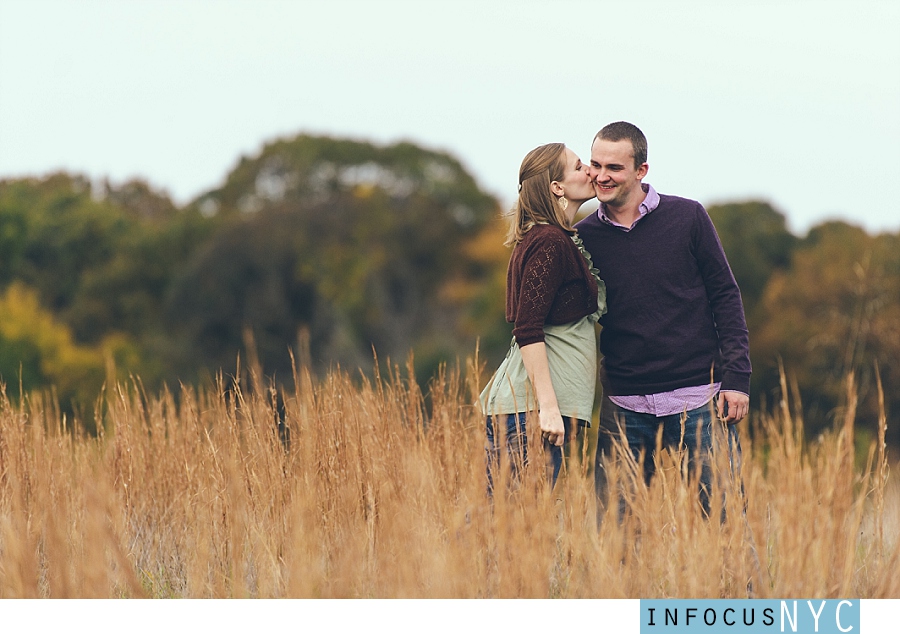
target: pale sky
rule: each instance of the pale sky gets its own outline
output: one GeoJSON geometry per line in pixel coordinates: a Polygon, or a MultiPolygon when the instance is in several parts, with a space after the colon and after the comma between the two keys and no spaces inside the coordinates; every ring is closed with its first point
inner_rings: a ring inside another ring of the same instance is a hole
{"type": "Polygon", "coordinates": [[[900,204],[894,191],[900,166],[900,2],[892,0],[624,1],[370,1],[182,0],[112,1],[0,0],[0,178],[44,174],[61,168],[116,182],[141,176],[182,203],[220,184],[241,155],[255,155],[267,141],[304,132],[383,142],[406,140],[456,155],[484,188],[508,205],[514,196],[519,164],[527,151],[544,142],[562,141],[587,160],[593,133],[610,121],[627,120],[640,126],[649,138],[649,181],[657,190],[710,203],[765,199],[788,217],[790,228],[800,234],[825,219],[842,218],[873,231],[900,231],[900,204]]]}

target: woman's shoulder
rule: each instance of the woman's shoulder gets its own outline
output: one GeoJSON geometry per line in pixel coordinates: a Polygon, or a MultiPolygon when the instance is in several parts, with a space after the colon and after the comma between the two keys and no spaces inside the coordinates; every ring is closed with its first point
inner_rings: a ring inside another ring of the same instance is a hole
{"type": "Polygon", "coordinates": [[[516,245],[513,251],[518,251],[519,257],[527,259],[535,255],[543,253],[557,255],[549,255],[553,258],[565,257],[568,251],[577,248],[572,240],[571,235],[558,226],[549,224],[537,224],[526,233],[521,242],[516,245]]]}
{"type": "Polygon", "coordinates": [[[550,224],[535,224],[524,236],[522,243],[535,243],[539,242],[562,243],[566,241],[571,241],[571,235],[558,226],[550,224]]]}

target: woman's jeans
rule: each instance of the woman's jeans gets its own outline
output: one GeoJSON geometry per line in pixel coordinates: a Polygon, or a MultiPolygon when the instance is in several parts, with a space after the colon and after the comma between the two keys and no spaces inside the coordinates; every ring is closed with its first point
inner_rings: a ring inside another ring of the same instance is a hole
{"type": "MultiPolygon", "coordinates": [[[[687,451],[689,477],[698,477],[699,500],[706,515],[710,514],[710,495],[713,479],[713,450],[725,449],[732,475],[739,477],[741,448],[734,425],[727,425],[717,419],[710,404],[682,413],[659,417],[652,414],[638,413],[618,407],[608,397],[604,397],[601,407],[595,468],[595,487],[599,503],[598,519],[609,502],[609,460],[615,443],[623,452],[625,442],[634,462],[641,469],[644,483],[648,486],[655,472],[654,456],[657,448],[657,437],[661,429],[661,447],[673,450],[687,451]]],[[[620,490],[619,507],[619,520],[624,514],[626,505],[620,490]]],[[[724,502],[722,508],[724,520],[724,502]]]]}
{"type": "MultiPolygon", "coordinates": [[[[487,450],[487,474],[489,495],[493,493],[494,473],[499,464],[500,454],[500,444],[505,441],[506,452],[509,459],[511,480],[515,480],[528,463],[526,423],[528,413],[523,412],[516,414],[507,414],[494,417],[486,416],[487,450]],[[494,418],[505,425],[505,437],[501,436],[499,428],[495,433],[494,418]]],[[[563,417],[565,439],[563,447],[555,446],[544,440],[544,449],[549,455],[548,470],[551,476],[551,487],[555,486],[563,461],[563,450],[570,440],[573,428],[572,419],[568,417],[563,417]]],[[[578,426],[587,426],[586,422],[578,420],[578,426]]],[[[532,414],[534,422],[537,414],[532,414]]]]}

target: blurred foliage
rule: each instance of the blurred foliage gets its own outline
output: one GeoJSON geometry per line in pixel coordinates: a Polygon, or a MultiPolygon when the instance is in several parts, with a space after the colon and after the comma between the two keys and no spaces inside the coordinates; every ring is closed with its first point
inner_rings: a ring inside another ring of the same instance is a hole
{"type": "Polygon", "coordinates": [[[754,318],[753,312],[759,305],[766,284],[776,270],[784,270],[789,267],[792,252],[798,240],[787,228],[785,216],[763,202],[751,201],[710,206],[708,212],[715,225],[733,271],[738,280],[749,321],[754,318]]]}
{"type": "Polygon", "coordinates": [[[442,363],[471,353],[479,336],[498,343],[508,338],[509,329],[503,320],[503,276],[508,252],[501,244],[496,200],[484,193],[454,157],[403,143],[383,147],[363,142],[302,135],[266,145],[255,158],[242,158],[221,186],[180,209],[165,195],[139,179],[118,186],[67,174],[0,182],[0,290],[17,280],[34,289],[41,304],[67,326],[78,344],[97,346],[111,338],[119,342],[116,373],[137,373],[148,387],[232,371],[250,338],[264,373],[290,380],[290,349],[320,372],[332,365],[371,368],[373,349],[382,357],[401,361],[415,348],[421,378],[427,378],[442,363]]]}
{"type": "MultiPolygon", "coordinates": [[[[842,415],[847,373],[854,372],[860,398],[858,420],[873,427],[878,418],[875,369],[880,371],[888,414],[900,414],[900,234],[871,236],[861,229],[842,222],[828,222],[813,228],[803,240],[787,231],[784,216],[765,203],[752,202],[709,207],[710,212],[743,295],[750,336],[753,371],[751,390],[756,406],[775,406],[781,398],[780,367],[784,367],[803,398],[804,416],[814,434],[842,415]]],[[[889,428],[890,442],[900,446],[900,430],[889,428]]]]}
{"type": "MultiPolygon", "coordinates": [[[[374,354],[402,363],[413,349],[420,381],[428,379],[440,365],[473,355],[477,341],[486,371],[499,362],[509,345],[511,326],[504,319],[506,265],[511,251],[502,245],[507,225],[496,203],[451,155],[405,143],[381,146],[361,141],[301,135],[268,143],[255,157],[242,157],[220,186],[182,207],[141,179],[117,185],[66,173],[0,181],[0,377],[13,393],[54,386],[62,407],[91,406],[105,379],[137,376],[148,389],[236,371],[239,356],[280,381],[291,381],[290,352],[318,373],[336,365],[368,371],[374,354]]],[[[879,365],[891,414],[900,412],[900,235],[871,236],[845,223],[823,223],[801,239],[787,229],[784,215],[761,201],[710,206],[709,210],[743,294],[751,335],[753,403],[769,407],[779,398],[778,365],[780,360],[800,388],[809,425],[815,431],[840,412],[845,374],[854,371],[861,388],[860,422],[874,424],[874,367],[879,365]]]]}
{"type": "Polygon", "coordinates": [[[95,188],[83,177],[60,173],[40,179],[32,178],[0,181],[0,290],[18,281],[34,291],[41,306],[67,327],[78,344],[101,346],[114,340],[119,373],[138,372],[154,385],[163,379],[174,356],[163,318],[165,297],[173,279],[217,225],[194,209],[177,210],[165,194],[153,191],[145,182],[131,181],[116,189],[107,183],[95,188]]]}
{"type": "Polygon", "coordinates": [[[104,350],[75,344],[70,328],[58,321],[52,313],[40,305],[36,292],[20,282],[12,282],[0,296],[0,380],[7,384],[13,394],[18,393],[20,388],[23,393],[53,386],[61,403],[77,402],[91,404],[98,394],[104,378],[104,350]]]}
{"type": "MultiPolygon", "coordinates": [[[[761,311],[770,317],[759,322],[753,332],[754,349],[758,360],[754,369],[761,386],[771,391],[777,383],[777,359],[781,359],[790,375],[795,377],[810,420],[823,422],[840,413],[846,374],[854,372],[859,386],[860,420],[873,421],[878,413],[874,368],[880,369],[888,410],[896,416],[900,409],[900,279],[900,235],[871,236],[859,228],[840,222],[830,222],[814,228],[795,250],[790,268],[773,274],[761,299],[761,311]]],[[[900,439],[896,429],[889,429],[894,441],[900,439]]]]}
{"type": "Polygon", "coordinates": [[[218,367],[231,366],[249,327],[265,370],[290,376],[289,346],[300,349],[299,339],[308,334],[310,360],[318,371],[336,363],[348,367],[371,367],[373,346],[379,356],[403,361],[411,348],[416,350],[419,370],[426,378],[444,361],[474,348],[476,334],[459,327],[472,310],[465,300],[443,291],[448,283],[478,284],[495,273],[466,256],[466,245],[486,230],[497,211],[496,200],[482,192],[469,174],[451,156],[403,143],[383,147],[362,142],[304,135],[266,145],[257,157],[242,159],[221,188],[201,196],[194,206],[226,221],[174,281],[167,305],[167,319],[186,354],[181,365],[194,363],[198,355],[218,367]]]}

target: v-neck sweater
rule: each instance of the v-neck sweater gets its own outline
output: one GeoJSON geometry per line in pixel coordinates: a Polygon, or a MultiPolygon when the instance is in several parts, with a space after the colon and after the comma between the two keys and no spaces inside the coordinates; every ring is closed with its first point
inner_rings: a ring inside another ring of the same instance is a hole
{"type": "Polygon", "coordinates": [[[723,389],[748,393],[751,370],[749,358],[749,338],[740,293],[711,220],[700,202],[661,193],[659,206],[628,231],[604,223],[595,212],[576,225],[578,232],[606,284],[607,312],[601,319],[600,350],[602,355],[601,378],[606,393],[613,395],[647,395],[720,381],[723,389]]]}

